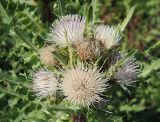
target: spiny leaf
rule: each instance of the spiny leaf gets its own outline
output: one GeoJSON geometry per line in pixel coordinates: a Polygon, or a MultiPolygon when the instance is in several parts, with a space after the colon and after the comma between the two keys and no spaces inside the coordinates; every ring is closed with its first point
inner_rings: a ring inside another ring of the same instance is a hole
{"type": "Polygon", "coordinates": [[[129,11],[127,15],[127,16],[119,27],[121,32],[123,32],[128,23],[132,16],[136,6],[133,6],[129,11]]]}
{"type": "Polygon", "coordinates": [[[148,64],[144,65],[144,67],[140,75],[140,77],[144,77],[144,78],[149,75],[152,70],[158,70],[160,67],[160,60],[154,60],[150,63],[152,64],[148,64]]]}
{"type": "Polygon", "coordinates": [[[92,18],[93,24],[96,20],[97,10],[98,6],[97,8],[98,2],[97,0],[92,0],[92,4],[91,2],[92,6],[92,10],[93,8],[92,12],[93,10],[92,14],[92,18]]]}
{"type": "Polygon", "coordinates": [[[37,48],[31,43],[31,40],[29,43],[29,39],[30,40],[28,35],[21,29],[16,27],[15,30],[15,31],[20,38],[26,43],[34,50],[38,53],[39,52],[37,48]]]}
{"type": "Polygon", "coordinates": [[[3,21],[5,24],[9,24],[11,21],[11,20],[7,13],[3,7],[1,3],[0,4],[0,14],[3,19],[3,21]]]}
{"type": "Polygon", "coordinates": [[[150,48],[146,50],[145,53],[147,55],[148,55],[150,51],[151,51],[159,46],[160,46],[160,41],[156,41],[158,42],[154,44],[150,47],[148,47],[150,48]]]}
{"type": "Polygon", "coordinates": [[[133,111],[137,112],[141,111],[145,109],[145,107],[141,105],[131,105],[133,106],[128,105],[124,105],[120,107],[120,110],[123,111],[133,111]]]}

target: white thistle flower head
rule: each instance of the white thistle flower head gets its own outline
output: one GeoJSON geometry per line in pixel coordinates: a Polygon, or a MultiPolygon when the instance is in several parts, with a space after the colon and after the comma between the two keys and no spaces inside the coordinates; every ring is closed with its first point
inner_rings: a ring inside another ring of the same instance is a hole
{"type": "Polygon", "coordinates": [[[64,94],[66,97],[66,99],[70,101],[74,104],[79,105],[84,107],[88,107],[93,104],[93,103],[98,102],[103,99],[100,97],[100,93],[101,95],[103,91],[104,92],[106,85],[105,86],[105,81],[102,77],[101,72],[100,74],[98,69],[97,71],[97,68],[89,68],[82,66],[84,65],[79,65],[74,68],[67,69],[64,73],[64,79],[63,77],[62,87],[64,94]]]}
{"type": "Polygon", "coordinates": [[[93,31],[94,35],[94,38],[101,41],[107,49],[109,49],[118,44],[121,38],[121,36],[119,32],[113,27],[108,25],[98,25],[100,26],[96,26],[93,31]]]}
{"type": "Polygon", "coordinates": [[[33,84],[31,85],[31,89],[36,93],[36,97],[37,96],[40,98],[45,98],[49,96],[51,96],[55,97],[58,86],[58,82],[54,75],[49,71],[47,70],[42,69],[38,71],[33,74],[33,84]]]}
{"type": "Polygon", "coordinates": [[[85,21],[86,23],[85,17],[84,17],[77,15],[66,15],[68,16],[64,16],[59,19],[61,20],[57,20],[53,25],[53,29],[52,27],[51,32],[49,36],[49,41],[51,41],[60,46],[67,46],[69,44],[73,44],[74,42],[83,40],[83,36],[85,28],[85,21]]]}
{"type": "Polygon", "coordinates": [[[132,85],[133,82],[136,82],[136,79],[138,75],[139,71],[139,67],[137,63],[136,64],[136,60],[133,56],[133,58],[127,59],[123,67],[118,70],[115,76],[115,77],[118,81],[120,84],[128,86],[132,85]]]}
{"type": "Polygon", "coordinates": [[[41,49],[40,49],[39,53],[41,62],[46,65],[54,65],[58,63],[58,60],[57,62],[52,53],[53,52],[57,50],[52,46],[48,46],[46,47],[45,47],[41,49]]]}

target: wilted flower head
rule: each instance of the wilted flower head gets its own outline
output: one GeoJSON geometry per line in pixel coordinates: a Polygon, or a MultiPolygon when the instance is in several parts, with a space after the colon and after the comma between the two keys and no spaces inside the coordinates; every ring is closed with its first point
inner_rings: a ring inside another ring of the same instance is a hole
{"type": "Polygon", "coordinates": [[[114,46],[118,44],[119,40],[121,39],[121,35],[120,34],[114,27],[107,25],[98,25],[100,26],[96,26],[93,31],[94,33],[94,38],[101,41],[107,49],[109,49],[114,46]]]}
{"type": "Polygon", "coordinates": [[[35,92],[38,97],[43,98],[47,97],[48,96],[55,96],[57,89],[58,82],[54,75],[50,72],[46,70],[42,69],[43,70],[40,70],[34,73],[33,76],[33,84],[31,85],[31,89],[35,92]]]}
{"type": "Polygon", "coordinates": [[[57,61],[55,60],[53,54],[51,53],[57,50],[52,46],[48,46],[46,47],[45,47],[41,49],[40,49],[39,53],[40,55],[40,59],[43,64],[48,65],[53,65],[57,64],[57,61]]]}
{"type": "Polygon", "coordinates": [[[70,44],[74,43],[74,42],[83,40],[83,36],[85,28],[85,17],[82,17],[78,15],[66,15],[68,16],[64,16],[59,19],[61,20],[57,20],[54,24],[49,37],[49,40],[54,42],[56,44],[60,46],[65,46],[69,43],[70,44]]]}
{"type": "Polygon", "coordinates": [[[101,75],[97,69],[98,68],[89,68],[82,66],[78,65],[80,66],[74,67],[76,68],[71,68],[67,70],[64,72],[64,76],[62,84],[62,88],[64,92],[64,94],[67,98],[70,101],[75,104],[80,105],[86,107],[88,107],[95,102],[97,102],[101,100],[100,93],[101,95],[103,91],[104,93],[105,87],[105,81],[103,80],[101,75]]]}
{"type": "Polygon", "coordinates": [[[77,53],[81,60],[81,61],[92,60],[100,56],[102,51],[102,47],[101,43],[97,42],[99,41],[91,40],[87,40],[83,41],[80,41],[76,43],[75,44],[76,49],[77,53]]]}
{"type": "Polygon", "coordinates": [[[130,58],[132,59],[127,59],[125,63],[122,67],[122,68],[119,69],[116,74],[115,77],[118,81],[120,84],[124,85],[129,86],[134,82],[135,82],[139,72],[139,67],[137,63],[136,65],[136,61],[135,58],[130,58]]]}

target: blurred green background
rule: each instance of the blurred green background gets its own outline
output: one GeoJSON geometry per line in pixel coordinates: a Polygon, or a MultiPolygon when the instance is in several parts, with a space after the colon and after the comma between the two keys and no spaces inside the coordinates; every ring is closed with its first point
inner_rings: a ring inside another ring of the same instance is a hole
{"type": "Polygon", "coordinates": [[[66,110],[65,111],[66,103],[59,106],[53,104],[50,100],[42,101],[37,100],[29,91],[28,86],[31,81],[28,76],[36,69],[41,66],[36,50],[44,46],[46,43],[47,34],[52,23],[56,19],[61,16],[69,14],[79,14],[87,17],[88,22],[92,20],[95,23],[102,23],[112,25],[117,25],[124,20],[130,8],[136,5],[134,13],[124,32],[124,36],[121,42],[121,46],[122,50],[132,51],[133,50],[142,70],[139,80],[134,88],[130,88],[132,94],[123,94],[123,91],[119,90],[111,94],[109,103],[105,106],[107,110],[113,112],[111,115],[99,110],[90,110],[87,115],[88,121],[91,122],[104,122],[108,121],[121,122],[121,121],[128,122],[152,122],[150,121],[159,122],[160,120],[160,59],[159,61],[160,53],[160,0],[0,0],[0,122],[44,122],[48,121],[53,122],[66,122],[70,121],[70,111],[66,110]]]}

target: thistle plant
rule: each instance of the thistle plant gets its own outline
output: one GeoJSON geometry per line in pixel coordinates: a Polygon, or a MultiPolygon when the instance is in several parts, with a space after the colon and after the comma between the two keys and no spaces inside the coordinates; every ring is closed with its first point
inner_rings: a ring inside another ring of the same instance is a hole
{"type": "Polygon", "coordinates": [[[160,20],[159,13],[160,0],[137,1],[93,0],[5,0],[1,0],[0,3],[0,77],[0,122],[72,122],[88,122],[139,121],[145,122],[148,121],[156,121],[160,120],[159,113],[160,103],[159,105],[160,97],[160,62],[159,58],[160,42],[159,24],[160,20]],[[129,8],[134,5],[137,5],[137,9],[132,19],[130,20],[135,7],[129,8]],[[80,15],[66,15],[72,13],[77,13],[80,15]]]}
{"type": "Polygon", "coordinates": [[[113,88],[111,86],[117,85],[124,90],[129,92],[128,86],[133,86],[137,79],[139,72],[139,67],[134,57],[126,53],[128,52],[122,53],[118,47],[123,37],[123,29],[126,25],[126,21],[124,24],[116,26],[92,24],[92,27],[86,23],[86,19],[84,16],[76,15],[68,15],[62,17],[54,22],[52,26],[48,35],[47,41],[52,44],[40,50],[40,59],[47,69],[48,70],[39,70],[33,74],[33,83],[31,86],[32,89],[39,98],[45,98],[53,96],[58,103],[66,101],[70,103],[79,107],[79,110],[90,109],[96,107],[96,104],[106,100],[106,96],[108,95],[107,91],[113,88]],[[90,30],[89,34],[85,30],[90,30]],[[55,95],[60,95],[56,97],[55,95]]]}

